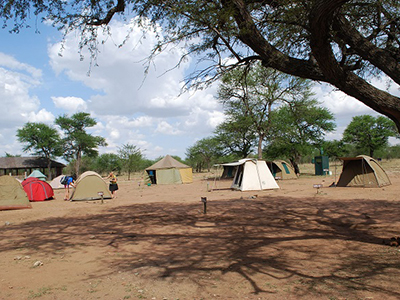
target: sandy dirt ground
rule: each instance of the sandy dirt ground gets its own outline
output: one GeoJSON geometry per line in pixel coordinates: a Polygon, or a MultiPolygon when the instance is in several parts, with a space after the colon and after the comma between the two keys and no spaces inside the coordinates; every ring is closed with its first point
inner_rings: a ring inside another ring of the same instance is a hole
{"type": "Polygon", "coordinates": [[[334,181],[333,177],[304,176],[297,180],[279,181],[280,189],[258,192],[229,191],[230,181],[220,181],[202,174],[195,174],[193,183],[182,185],[165,185],[139,186],[138,180],[120,180],[117,199],[103,201],[73,202],[63,201],[63,190],[56,190],[55,200],[32,203],[33,209],[0,211],[0,299],[267,299],[400,299],[400,248],[387,246],[382,242],[400,234],[400,172],[388,172],[393,185],[382,188],[341,188],[327,187],[334,181]],[[206,214],[201,197],[207,197],[206,214]],[[313,188],[314,184],[324,184],[322,189],[313,188]]]}

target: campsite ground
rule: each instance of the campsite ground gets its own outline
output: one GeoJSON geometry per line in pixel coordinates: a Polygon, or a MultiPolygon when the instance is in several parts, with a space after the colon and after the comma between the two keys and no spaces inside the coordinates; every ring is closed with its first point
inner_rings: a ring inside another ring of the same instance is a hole
{"type": "MultiPolygon", "coordinates": [[[[63,201],[63,190],[56,190],[56,200],[33,203],[33,209],[0,212],[0,299],[268,299],[400,299],[400,248],[385,245],[382,241],[400,234],[399,210],[400,206],[400,164],[384,163],[393,185],[382,188],[339,188],[327,187],[335,180],[335,176],[320,177],[304,174],[299,180],[279,181],[280,190],[256,192],[241,192],[228,190],[230,182],[215,180],[213,174],[195,174],[193,184],[165,186],[139,186],[140,176],[131,181],[121,180],[117,199],[104,201],[76,202],[63,201]],[[205,215],[201,197],[207,197],[207,212],[205,215]],[[324,184],[322,189],[313,188],[314,184],[324,184]]],[[[312,172],[311,166],[302,166],[303,171],[312,172]]]]}

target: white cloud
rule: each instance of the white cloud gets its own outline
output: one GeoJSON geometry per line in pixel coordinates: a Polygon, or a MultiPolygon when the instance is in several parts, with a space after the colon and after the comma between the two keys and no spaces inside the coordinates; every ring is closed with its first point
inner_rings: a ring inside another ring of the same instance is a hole
{"type": "Polygon", "coordinates": [[[143,62],[149,54],[156,41],[154,33],[148,33],[146,39],[142,39],[142,34],[141,30],[129,24],[114,22],[111,26],[112,38],[107,39],[100,33],[100,39],[103,38],[107,41],[99,47],[100,52],[97,59],[98,67],[91,68],[90,76],[86,76],[89,70],[89,53],[83,51],[87,58],[80,62],[78,54],[78,36],[70,35],[66,41],[62,57],[58,55],[60,48],[60,44],[55,44],[49,47],[50,64],[57,73],[65,72],[70,79],[81,82],[100,93],[91,97],[87,107],[99,115],[115,114],[128,115],[141,111],[149,115],[159,114],[158,108],[162,108],[163,113],[169,114],[169,110],[181,110],[185,108],[177,97],[181,87],[181,81],[188,65],[184,64],[181,68],[173,68],[178,62],[182,51],[177,48],[166,50],[156,57],[146,77],[145,77],[143,62]],[[126,33],[131,30],[130,36],[123,47],[117,47],[126,37],[126,33]]]}
{"type": "Polygon", "coordinates": [[[29,118],[34,116],[40,109],[40,102],[37,96],[31,94],[31,90],[36,87],[41,83],[40,70],[25,64],[18,63],[15,59],[0,52],[0,65],[4,67],[0,67],[0,97],[3,111],[2,118],[0,118],[0,128],[14,128],[22,125],[28,121],[33,121],[29,118]],[[10,59],[10,63],[5,63],[6,58],[10,59]],[[24,72],[28,70],[28,74],[24,72]]]}
{"type": "Polygon", "coordinates": [[[167,135],[178,135],[182,134],[182,131],[181,131],[167,122],[165,121],[161,121],[158,125],[154,132],[167,135]]]}
{"type": "Polygon", "coordinates": [[[87,104],[82,98],[69,96],[70,97],[53,97],[55,96],[51,97],[51,98],[55,106],[55,107],[60,108],[68,112],[85,111],[87,110],[87,104]]]}
{"type": "Polygon", "coordinates": [[[5,152],[13,154],[23,154],[21,144],[17,141],[16,132],[18,128],[22,128],[25,123],[30,122],[41,122],[51,124],[54,120],[54,115],[49,109],[43,108],[38,96],[33,94],[33,90],[42,87],[42,70],[25,63],[20,62],[12,56],[0,52],[0,92],[1,106],[3,113],[0,119],[0,155],[4,155],[5,152]]]}
{"type": "MultiPolygon", "coordinates": [[[[143,62],[148,56],[156,40],[154,33],[148,32],[146,39],[142,39],[142,31],[130,25],[114,22],[111,26],[112,37],[107,39],[99,48],[100,52],[97,62],[99,66],[91,69],[90,76],[86,76],[89,69],[89,59],[79,60],[77,36],[68,36],[61,56],[59,56],[60,44],[54,44],[49,47],[50,65],[57,74],[65,73],[71,80],[77,81],[92,89],[93,93],[87,97],[87,101],[82,100],[71,106],[76,110],[78,106],[86,104],[86,108],[104,126],[100,133],[107,138],[108,149],[113,151],[123,144],[129,143],[145,146],[148,152],[158,156],[161,149],[168,151],[171,140],[170,136],[179,137],[181,143],[174,143],[182,149],[176,151],[182,155],[194,136],[200,138],[211,135],[215,127],[223,119],[222,108],[215,98],[216,85],[206,90],[180,94],[184,77],[190,65],[190,59],[178,68],[174,68],[178,62],[183,52],[178,46],[163,51],[154,59],[145,77],[143,62]],[[122,47],[117,47],[126,37],[126,33],[131,30],[129,38],[122,47]],[[168,140],[163,136],[169,136],[168,140]]],[[[57,107],[66,110],[67,97],[52,97],[53,101],[57,107]]],[[[84,52],[86,59],[89,53],[84,52]]]]}
{"type": "Polygon", "coordinates": [[[342,118],[351,117],[355,115],[358,115],[375,113],[374,111],[360,101],[352,97],[351,97],[340,91],[336,90],[332,87],[326,84],[318,84],[320,85],[315,85],[314,90],[316,94],[316,98],[321,102],[323,106],[327,108],[334,114],[342,118]]]}
{"type": "Polygon", "coordinates": [[[41,109],[40,111],[36,112],[30,111],[32,112],[26,113],[22,113],[21,115],[31,122],[42,123],[51,124],[54,122],[55,118],[55,116],[50,112],[45,109],[41,109]]]}
{"type": "MultiPolygon", "coordinates": [[[[378,116],[379,114],[355,98],[351,97],[327,84],[316,84],[313,89],[316,94],[316,97],[323,107],[327,108],[334,114],[337,127],[335,131],[327,134],[325,139],[331,140],[335,139],[340,140],[344,131],[351,121],[354,116],[367,115],[378,116]]],[[[399,96],[400,95],[399,86],[392,82],[389,84],[390,80],[387,78],[374,78],[371,82],[374,86],[385,91],[387,89],[391,94],[399,96]]]]}
{"type": "Polygon", "coordinates": [[[28,64],[22,63],[15,59],[13,56],[0,52],[0,67],[4,67],[5,69],[17,71],[19,73],[19,77],[21,77],[26,80],[32,84],[39,84],[42,76],[42,70],[36,68],[28,64]],[[29,74],[25,75],[25,73],[26,72],[29,74]]]}

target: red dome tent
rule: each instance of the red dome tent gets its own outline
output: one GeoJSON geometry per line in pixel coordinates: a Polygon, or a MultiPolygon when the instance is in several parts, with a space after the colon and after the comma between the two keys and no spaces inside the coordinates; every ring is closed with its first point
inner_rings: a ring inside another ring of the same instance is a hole
{"type": "Polygon", "coordinates": [[[42,201],[50,199],[52,199],[54,195],[54,192],[51,186],[46,182],[34,177],[29,177],[23,181],[22,185],[30,201],[42,201]]]}

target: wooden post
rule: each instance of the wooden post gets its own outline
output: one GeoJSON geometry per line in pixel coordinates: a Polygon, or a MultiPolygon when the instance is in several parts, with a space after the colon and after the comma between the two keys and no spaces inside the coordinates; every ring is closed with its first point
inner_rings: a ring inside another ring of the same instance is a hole
{"type": "Polygon", "coordinates": [[[202,201],[204,205],[204,209],[203,213],[206,214],[207,212],[207,206],[206,208],[207,201],[207,197],[201,197],[201,203],[202,201]]]}

